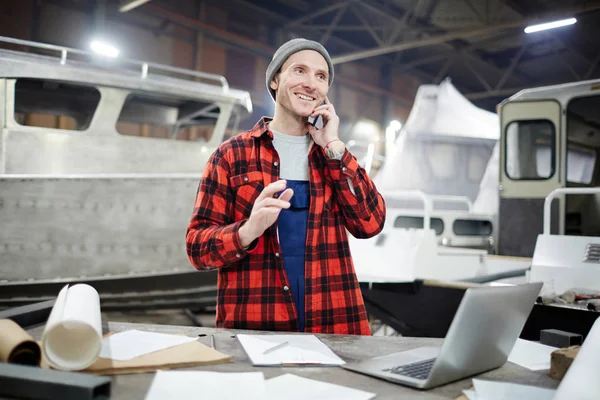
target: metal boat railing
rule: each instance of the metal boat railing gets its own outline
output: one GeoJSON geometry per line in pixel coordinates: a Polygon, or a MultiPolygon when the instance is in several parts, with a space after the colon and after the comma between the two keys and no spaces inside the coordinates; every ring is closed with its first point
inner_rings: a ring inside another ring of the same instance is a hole
{"type": "MultiPolygon", "coordinates": [[[[131,59],[119,58],[117,61],[122,64],[126,64],[138,67],[140,70],[140,79],[147,79],[151,70],[158,73],[165,72],[175,73],[195,78],[199,78],[207,80],[219,82],[225,92],[229,90],[229,84],[225,77],[221,75],[169,66],[161,64],[131,59]]],[[[0,36],[0,42],[26,46],[59,52],[61,57],[55,57],[60,60],[60,65],[66,65],[68,61],[68,57],[70,53],[92,57],[99,57],[97,54],[87,51],[61,46],[0,36]]]]}

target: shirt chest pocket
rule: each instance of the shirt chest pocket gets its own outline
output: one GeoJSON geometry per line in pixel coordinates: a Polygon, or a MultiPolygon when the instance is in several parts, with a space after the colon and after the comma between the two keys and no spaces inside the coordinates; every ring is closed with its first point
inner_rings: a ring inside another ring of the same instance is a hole
{"type": "Polygon", "coordinates": [[[260,194],[264,188],[262,173],[259,171],[254,171],[232,176],[229,178],[231,187],[234,193],[235,199],[235,208],[236,220],[246,218],[250,215],[253,205],[256,199],[260,194]]]}

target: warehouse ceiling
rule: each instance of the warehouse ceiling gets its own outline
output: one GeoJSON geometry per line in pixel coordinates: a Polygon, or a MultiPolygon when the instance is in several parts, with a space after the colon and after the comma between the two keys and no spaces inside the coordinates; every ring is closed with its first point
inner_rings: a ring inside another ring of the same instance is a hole
{"type": "MultiPolygon", "coordinates": [[[[392,71],[414,75],[424,83],[438,83],[448,77],[460,91],[480,106],[491,109],[500,101],[522,88],[554,84],[600,77],[600,35],[597,31],[600,20],[600,1],[553,0],[268,0],[203,0],[207,4],[228,11],[225,30],[246,37],[251,43],[265,42],[264,29],[258,29],[260,24],[269,26],[266,44],[272,48],[291,37],[307,37],[325,44],[337,65],[354,61],[376,66],[387,72],[392,71]],[[530,34],[523,32],[527,25],[571,17],[577,18],[576,25],[530,34]]],[[[131,18],[140,13],[164,19],[156,28],[159,33],[176,23],[190,26],[192,18],[210,21],[213,16],[200,14],[201,0],[95,0],[99,3],[128,8],[121,15],[131,18]]],[[[78,4],[88,0],[69,0],[78,4]]]]}

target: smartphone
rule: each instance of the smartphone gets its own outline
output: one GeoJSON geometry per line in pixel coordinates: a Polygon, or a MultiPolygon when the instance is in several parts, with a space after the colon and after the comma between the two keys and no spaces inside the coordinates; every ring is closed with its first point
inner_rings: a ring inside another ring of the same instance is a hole
{"type": "MultiPolygon", "coordinates": [[[[321,114],[314,118],[310,117],[309,118],[309,123],[318,128],[320,128],[321,127],[317,127],[317,123],[321,120],[321,114]]],[[[321,126],[322,128],[322,123],[321,126]]]]}
{"type": "MultiPolygon", "coordinates": [[[[318,115],[318,116],[314,118],[310,117],[308,119],[309,123],[316,127],[317,129],[321,129],[323,125],[321,115],[318,115]]],[[[323,105],[327,103],[323,102],[319,105],[323,105]]]]}

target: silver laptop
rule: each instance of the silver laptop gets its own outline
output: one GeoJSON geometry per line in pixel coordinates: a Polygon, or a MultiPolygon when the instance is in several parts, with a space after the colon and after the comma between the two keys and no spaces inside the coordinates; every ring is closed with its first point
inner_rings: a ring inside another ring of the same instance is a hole
{"type": "Polygon", "coordinates": [[[514,286],[488,287],[471,288],[467,289],[452,322],[442,346],[437,348],[423,347],[357,362],[341,365],[346,369],[421,389],[427,389],[478,374],[504,365],[532,309],[543,285],[541,282],[514,286]]]}

